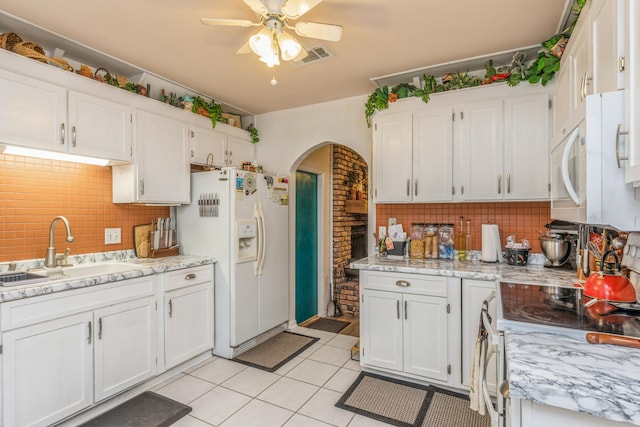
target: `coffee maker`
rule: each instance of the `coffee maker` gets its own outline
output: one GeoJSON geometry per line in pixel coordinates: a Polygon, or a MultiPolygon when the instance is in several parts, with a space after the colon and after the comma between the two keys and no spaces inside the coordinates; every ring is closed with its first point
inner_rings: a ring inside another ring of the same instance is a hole
{"type": "Polygon", "coordinates": [[[569,242],[569,251],[568,255],[557,260],[548,260],[544,267],[571,270],[575,271],[578,267],[577,262],[577,243],[581,225],[566,221],[554,220],[544,226],[548,230],[547,235],[562,241],[569,242]]]}

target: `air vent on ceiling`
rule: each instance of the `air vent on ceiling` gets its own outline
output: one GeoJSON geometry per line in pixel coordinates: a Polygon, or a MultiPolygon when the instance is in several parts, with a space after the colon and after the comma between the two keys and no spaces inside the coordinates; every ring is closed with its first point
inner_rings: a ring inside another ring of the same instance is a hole
{"type": "Polygon", "coordinates": [[[300,60],[295,60],[291,62],[294,66],[298,67],[325,60],[334,57],[333,53],[329,51],[326,47],[322,46],[317,46],[306,49],[307,56],[300,60]]]}

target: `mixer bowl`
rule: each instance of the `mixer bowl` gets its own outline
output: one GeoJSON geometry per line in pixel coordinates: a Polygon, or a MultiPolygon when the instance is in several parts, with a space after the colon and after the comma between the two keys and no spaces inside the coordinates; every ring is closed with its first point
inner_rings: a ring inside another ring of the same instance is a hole
{"type": "Polygon", "coordinates": [[[565,264],[569,258],[571,246],[571,241],[562,239],[547,237],[542,236],[540,239],[542,252],[549,262],[547,266],[559,267],[565,264]]]}

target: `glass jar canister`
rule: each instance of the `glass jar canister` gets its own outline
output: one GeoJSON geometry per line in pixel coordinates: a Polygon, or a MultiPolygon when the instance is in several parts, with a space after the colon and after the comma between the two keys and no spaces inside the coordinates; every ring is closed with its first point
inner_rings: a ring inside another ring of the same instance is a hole
{"type": "Polygon", "coordinates": [[[426,225],[424,231],[424,246],[425,258],[436,259],[439,257],[439,252],[438,245],[439,241],[438,226],[439,225],[431,223],[426,225]]]}
{"type": "Polygon", "coordinates": [[[452,260],[454,252],[454,229],[453,224],[440,224],[439,231],[439,258],[444,259],[452,260]]]}
{"type": "Polygon", "coordinates": [[[424,237],[424,224],[420,223],[412,223],[410,230],[410,251],[409,256],[413,259],[420,259],[424,258],[424,245],[423,241],[424,237]]]}

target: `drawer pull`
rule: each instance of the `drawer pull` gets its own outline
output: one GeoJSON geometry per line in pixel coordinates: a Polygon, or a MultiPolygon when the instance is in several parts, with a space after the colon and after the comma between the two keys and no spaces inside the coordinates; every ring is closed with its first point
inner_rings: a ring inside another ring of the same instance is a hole
{"type": "Polygon", "coordinates": [[[172,304],[172,300],[169,300],[169,318],[172,318],[172,313],[173,309],[172,304]]]}
{"type": "Polygon", "coordinates": [[[396,280],[396,285],[402,287],[409,287],[411,283],[405,280],[398,280],[397,282],[396,280]]]}
{"type": "Polygon", "coordinates": [[[195,273],[190,273],[185,276],[185,280],[192,280],[197,278],[195,277],[197,277],[195,273]]]}
{"type": "Polygon", "coordinates": [[[404,304],[404,319],[406,320],[408,319],[407,308],[407,302],[405,299],[404,304]]]}
{"type": "Polygon", "coordinates": [[[395,301],[397,302],[397,318],[400,319],[400,302],[399,300],[395,301]]]}
{"type": "Polygon", "coordinates": [[[102,318],[99,318],[98,323],[98,339],[102,340],[102,318]]]}

